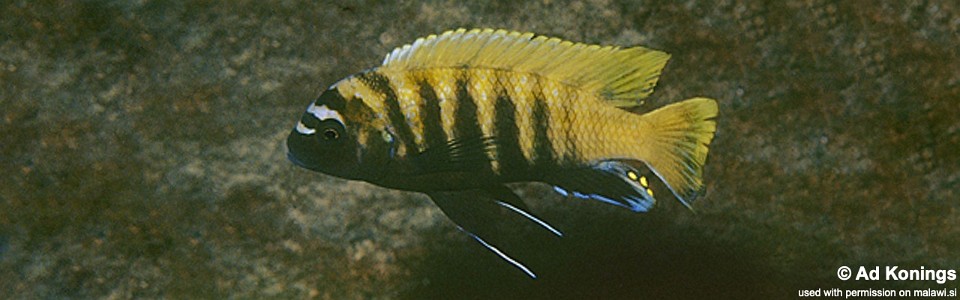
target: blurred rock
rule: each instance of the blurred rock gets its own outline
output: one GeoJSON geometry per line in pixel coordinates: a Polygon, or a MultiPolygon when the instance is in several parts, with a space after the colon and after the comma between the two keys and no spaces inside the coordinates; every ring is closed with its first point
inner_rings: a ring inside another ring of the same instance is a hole
{"type": "Polygon", "coordinates": [[[953,2],[906,1],[887,3],[788,1],[768,5],[749,1],[590,1],[316,3],[312,2],[8,1],[1,4],[0,38],[0,164],[6,172],[0,188],[0,293],[8,298],[450,298],[640,298],[788,298],[801,288],[944,288],[928,281],[876,282],[838,281],[838,266],[880,265],[907,268],[956,268],[960,263],[960,194],[960,104],[960,8],[953,2]],[[283,139],[309,101],[337,79],[378,64],[386,52],[419,37],[459,27],[492,27],[528,31],[584,42],[628,46],[639,43],[674,55],[645,110],[697,95],[720,100],[719,128],[706,168],[707,195],[696,203],[697,215],[664,200],[652,214],[636,214],[600,203],[563,199],[541,185],[516,186],[536,213],[567,233],[559,247],[539,249],[540,278],[533,282],[464,236],[424,196],[333,178],[296,168],[285,160],[283,139]]]}

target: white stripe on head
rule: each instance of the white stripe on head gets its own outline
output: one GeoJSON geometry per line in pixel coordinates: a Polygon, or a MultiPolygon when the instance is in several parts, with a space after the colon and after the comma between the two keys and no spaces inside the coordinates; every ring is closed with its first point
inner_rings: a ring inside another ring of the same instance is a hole
{"type": "Polygon", "coordinates": [[[323,121],[329,119],[334,119],[342,124],[343,120],[340,114],[335,110],[329,109],[326,105],[316,106],[312,104],[308,107],[307,111],[317,118],[318,120],[323,121]]]}
{"type": "MultiPolygon", "coordinates": [[[[343,124],[343,120],[341,116],[337,111],[329,109],[326,105],[317,106],[312,103],[307,107],[307,112],[320,121],[328,120],[329,119],[333,119],[343,124]]],[[[301,121],[299,121],[295,128],[298,133],[306,135],[311,135],[315,133],[316,129],[307,126],[301,121]]]]}
{"type": "Polygon", "coordinates": [[[298,121],[298,123],[296,126],[296,131],[300,133],[301,134],[307,135],[311,135],[315,133],[316,131],[317,130],[308,127],[301,122],[303,121],[298,121]]]}

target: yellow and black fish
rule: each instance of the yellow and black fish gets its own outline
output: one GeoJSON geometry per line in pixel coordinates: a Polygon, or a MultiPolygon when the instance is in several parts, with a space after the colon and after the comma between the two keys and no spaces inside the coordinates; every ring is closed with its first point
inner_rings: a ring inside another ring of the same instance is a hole
{"type": "Polygon", "coordinates": [[[669,54],[641,47],[625,48],[581,44],[533,34],[490,29],[458,30],[421,38],[388,54],[380,66],[338,81],[311,103],[287,139],[288,157],[297,166],[343,178],[367,181],[381,186],[426,193],[465,232],[498,255],[535,278],[532,271],[480,237],[487,222],[479,212],[506,209],[531,220],[558,236],[562,233],[525,211],[524,203],[504,184],[514,182],[543,182],[554,186],[556,191],[566,196],[593,199],[641,212],[651,209],[663,186],[687,208],[703,190],[702,171],[716,127],[717,104],[713,99],[695,98],[669,105],[641,115],[624,110],[638,105],[651,94],[669,54]]]}

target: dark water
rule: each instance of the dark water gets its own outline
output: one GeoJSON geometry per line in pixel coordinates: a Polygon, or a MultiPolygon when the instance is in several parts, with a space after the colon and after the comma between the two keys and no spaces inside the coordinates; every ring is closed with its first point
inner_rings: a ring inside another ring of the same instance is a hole
{"type": "Polygon", "coordinates": [[[753,1],[689,2],[543,1],[509,4],[427,2],[326,4],[291,1],[280,4],[252,1],[171,3],[164,1],[23,1],[0,4],[0,95],[3,119],[0,128],[0,164],[5,172],[0,191],[0,293],[15,298],[171,297],[392,298],[786,298],[805,288],[956,288],[959,281],[841,281],[835,276],[839,266],[897,266],[901,268],[960,269],[960,194],[960,117],[960,70],[960,6],[951,2],[902,1],[893,3],[790,1],[768,6],[753,1]],[[591,43],[647,46],[673,54],[648,108],[696,96],[716,97],[720,104],[719,128],[706,167],[707,194],[691,214],[675,203],[662,202],[652,214],[637,214],[603,204],[561,198],[540,185],[517,186],[533,210],[568,234],[561,240],[534,244],[528,251],[541,254],[528,262],[542,277],[534,282],[458,232],[425,197],[327,177],[295,168],[285,160],[282,140],[309,101],[337,79],[377,64],[388,51],[418,37],[458,27],[494,27],[528,31],[591,43]]]}

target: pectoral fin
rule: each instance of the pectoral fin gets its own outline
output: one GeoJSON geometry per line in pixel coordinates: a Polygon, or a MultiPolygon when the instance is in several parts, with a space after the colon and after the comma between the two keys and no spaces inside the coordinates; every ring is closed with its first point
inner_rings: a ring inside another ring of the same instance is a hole
{"type": "Polygon", "coordinates": [[[489,137],[476,136],[452,140],[442,144],[437,144],[429,147],[423,151],[414,155],[412,161],[414,165],[423,173],[447,172],[452,171],[473,171],[479,168],[487,167],[490,161],[489,154],[495,146],[494,139],[489,137]]]}

